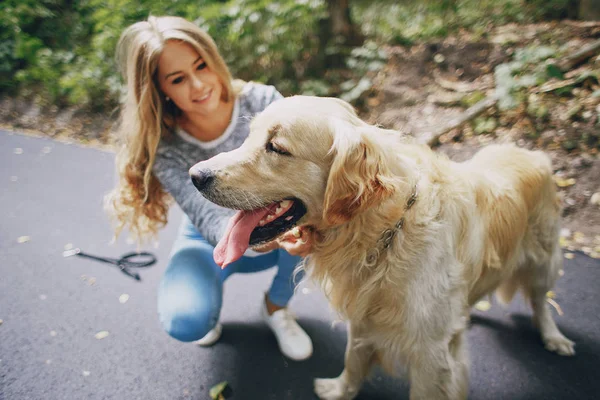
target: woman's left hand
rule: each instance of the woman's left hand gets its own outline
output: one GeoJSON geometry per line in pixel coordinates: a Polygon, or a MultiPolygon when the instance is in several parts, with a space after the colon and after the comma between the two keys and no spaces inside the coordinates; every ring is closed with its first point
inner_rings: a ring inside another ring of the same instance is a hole
{"type": "Polygon", "coordinates": [[[287,232],[279,238],[277,240],[279,247],[285,250],[290,254],[296,256],[305,257],[311,253],[315,238],[314,230],[308,226],[299,226],[287,232]]]}

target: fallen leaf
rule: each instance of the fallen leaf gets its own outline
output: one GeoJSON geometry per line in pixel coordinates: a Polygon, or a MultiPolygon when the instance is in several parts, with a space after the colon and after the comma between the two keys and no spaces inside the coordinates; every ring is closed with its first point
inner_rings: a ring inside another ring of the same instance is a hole
{"type": "Polygon", "coordinates": [[[50,336],[54,337],[57,336],[57,332],[53,330],[51,331],[50,332],[50,336]]]}
{"type": "Polygon", "coordinates": [[[64,246],[64,250],[71,250],[73,248],[73,244],[72,243],[68,243],[64,246]]]}
{"type": "Polygon", "coordinates": [[[546,298],[546,301],[555,308],[560,317],[564,315],[564,314],[561,308],[557,302],[550,298],[546,298]]]}
{"type": "Polygon", "coordinates": [[[228,385],[228,381],[223,381],[212,387],[209,392],[211,399],[216,400],[224,400],[225,398],[223,394],[228,385]]]}
{"type": "Polygon", "coordinates": [[[42,149],[42,153],[46,154],[50,153],[52,149],[50,148],[52,147],[46,146],[42,149]]]}
{"type": "Polygon", "coordinates": [[[103,339],[109,336],[109,332],[107,331],[101,331],[95,334],[95,338],[99,340],[103,339]]]}
{"type": "Polygon", "coordinates": [[[548,291],[546,294],[547,297],[551,299],[555,298],[556,296],[555,292],[553,291],[548,291]]]}
{"type": "Polygon", "coordinates": [[[86,377],[90,375],[90,371],[83,371],[83,376],[87,376],[86,377]]]}
{"type": "Polygon", "coordinates": [[[0,319],[0,325],[2,325],[3,321],[4,320],[0,319]]]}
{"type": "Polygon", "coordinates": [[[44,362],[49,365],[50,364],[52,363],[52,360],[48,359],[44,362]]]}
{"type": "Polygon", "coordinates": [[[560,269],[558,273],[560,274],[558,275],[562,277],[563,275],[564,277],[564,270],[562,269],[560,269]]]}
{"type": "Polygon", "coordinates": [[[127,294],[122,294],[119,298],[119,302],[122,304],[126,303],[129,299],[130,296],[127,294]]]}
{"type": "Polygon", "coordinates": [[[15,154],[19,155],[23,153],[23,149],[21,148],[15,148],[14,150],[14,154],[15,154]]]}
{"type": "Polygon", "coordinates": [[[570,245],[572,243],[564,237],[560,237],[559,239],[559,243],[561,248],[564,248],[570,245]]]}
{"type": "Polygon", "coordinates": [[[17,242],[21,244],[30,241],[30,236],[20,236],[17,240],[17,242]]]}
{"type": "Polygon", "coordinates": [[[573,240],[577,243],[586,243],[585,236],[582,232],[576,231],[573,236],[573,240]]]}
{"type": "Polygon", "coordinates": [[[95,284],[96,283],[96,279],[95,277],[92,277],[88,278],[88,284],[91,286],[95,284]]]}
{"type": "Polygon", "coordinates": [[[475,304],[475,308],[480,311],[488,311],[491,307],[491,305],[489,301],[485,300],[481,300],[475,304]]]}
{"type": "Polygon", "coordinates": [[[594,205],[600,205],[600,192],[596,192],[591,196],[590,203],[594,205]]]}
{"type": "Polygon", "coordinates": [[[573,178],[565,179],[560,177],[554,176],[554,179],[557,185],[558,186],[562,188],[563,187],[568,187],[574,185],[576,182],[577,181],[573,178]]]}
{"type": "Polygon", "coordinates": [[[575,255],[572,253],[565,253],[564,256],[567,259],[574,259],[575,255]]]}

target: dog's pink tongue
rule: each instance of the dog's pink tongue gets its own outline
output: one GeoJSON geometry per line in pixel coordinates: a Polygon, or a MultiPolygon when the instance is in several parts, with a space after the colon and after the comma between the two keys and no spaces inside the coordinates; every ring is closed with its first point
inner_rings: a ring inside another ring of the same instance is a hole
{"type": "Polygon", "coordinates": [[[224,235],[215,248],[213,255],[215,262],[222,268],[224,268],[241,257],[249,246],[249,242],[252,231],[258,225],[259,221],[269,213],[271,207],[264,208],[248,211],[239,211],[230,219],[224,235]]]}

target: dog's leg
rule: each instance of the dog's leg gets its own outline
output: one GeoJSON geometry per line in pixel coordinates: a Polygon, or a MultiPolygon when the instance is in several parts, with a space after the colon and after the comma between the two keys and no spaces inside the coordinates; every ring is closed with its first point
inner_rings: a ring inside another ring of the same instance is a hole
{"type": "Polygon", "coordinates": [[[354,398],[357,394],[364,379],[369,372],[375,358],[375,354],[372,346],[362,341],[359,327],[354,324],[349,324],[348,335],[348,339],[345,357],[345,366],[341,375],[336,378],[317,378],[314,382],[314,391],[321,400],[349,400],[354,398]]]}
{"type": "Polygon", "coordinates": [[[562,254],[558,246],[555,249],[549,266],[539,266],[535,269],[534,274],[524,288],[526,294],[530,299],[532,308],[534,313],[533,318],[534,322],[540,330],[543,341],[547,350],[566,356],[571,356],[575,354],[574,346],[574,342],[565,337],[559,330],[555,323],[546,299],[546,294],[554,285],[559,270],[562,265],[562,254]]]}
{"type": "Polygon", "coordinates": [[[410,395],[410,400],[459,400],[467,398],[468,390],[468,359],[464,335],[462,331],[455,334],[450,343],[442,343],[418,346],[422,349],[412,354],[409,361],[410,395]]]}

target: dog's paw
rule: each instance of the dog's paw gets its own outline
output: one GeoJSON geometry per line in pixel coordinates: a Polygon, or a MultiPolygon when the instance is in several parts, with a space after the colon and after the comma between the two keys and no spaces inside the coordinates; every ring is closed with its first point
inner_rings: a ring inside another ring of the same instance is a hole
{"type": "Polygon", "coordinates": [[[544,338],[545,348],[550,351],[555,352],[563,356],[572,356],[576,354],[574,349],[575,343],[562,335],[556,335],[554,336],[544,338]]]}
{"type": "Polygon", "coordinates": [[[353,399],[354,395],[348,392],[346,383],[342,379],[338,377],[329,379],[318,378],[314,380],[314,390],[319,399],[324,400],[348,400],[353,399]]]}

